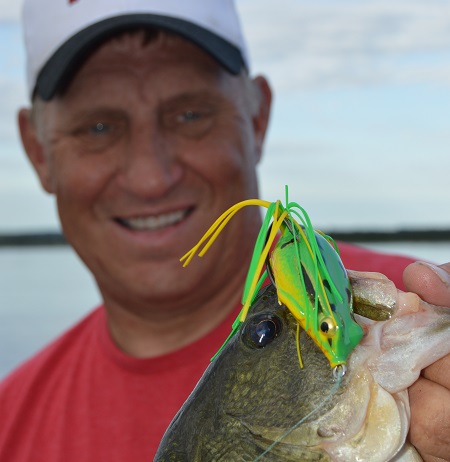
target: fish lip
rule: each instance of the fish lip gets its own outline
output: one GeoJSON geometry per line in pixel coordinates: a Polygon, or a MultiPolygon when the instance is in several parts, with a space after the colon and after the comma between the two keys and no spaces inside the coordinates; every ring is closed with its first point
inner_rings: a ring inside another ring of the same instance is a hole
{"type": "Polygon", "coordinates": [[[149,232],[156,231],[173,226],[177,225],[192,213],[195,208],[191,206],[170,211],[166,211],[161,213],[142,213],[131,215],[127,217],[122,216],[118,217],[114,217],[114,221],[121,226],[132,231],[143,232],[149,232]]]}

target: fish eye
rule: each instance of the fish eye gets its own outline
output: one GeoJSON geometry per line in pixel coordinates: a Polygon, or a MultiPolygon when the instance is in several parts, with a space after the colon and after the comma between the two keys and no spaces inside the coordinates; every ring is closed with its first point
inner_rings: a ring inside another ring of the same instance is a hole
{"type": "Polygon", "coordinates": [[[333,337],[335,335],[337,328],[337,326],[333,318],[329,317],[324,317],[320,320],[319,324],[320,330],[323,334],[329,338],[333,337]]]}
{"type": "Polygon", "coordinates": [[[281,322],[279,318],[270,314],[261,314],[250,319],[243,332],[243,339],[247,345],[253,348],[263,348],[275,339],[281,333],[281,322]]]}

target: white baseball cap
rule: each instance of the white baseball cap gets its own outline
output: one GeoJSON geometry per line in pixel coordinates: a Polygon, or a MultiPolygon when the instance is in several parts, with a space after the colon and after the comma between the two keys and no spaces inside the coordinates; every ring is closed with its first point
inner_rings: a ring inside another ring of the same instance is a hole
{"type": "Polygon", "coordinates": [[[178,34],[191,41],[213,57],[229,72],[236,75],[244,68],[248,68],[248,54],[233,0],[24,0],[23,9],[23,24],[26,53],[28,93],[31,99],[35,93],[45,100],[50,100],[67,80],[71,78],[84,57],[105,39],[114,34],[132,27],[151,26],[165,29],[178,34]]]}

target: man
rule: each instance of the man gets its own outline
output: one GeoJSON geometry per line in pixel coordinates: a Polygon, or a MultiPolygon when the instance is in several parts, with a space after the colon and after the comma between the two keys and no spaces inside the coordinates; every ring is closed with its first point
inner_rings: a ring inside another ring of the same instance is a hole
{"type": "MultiPolygon", "coordinates": [[[[27,45],[28,85],[32,108],[20,110],[18,121],[24,147],[45,191],[55,194],[64,235],[95,276],[104,304],[7,378],[0,387],[0,461],[48,461],[151,460],[165,428],[196,383],[212,355],[223,342],[240,307],[239,302],[247,267],[261,220],[258,211],[250,207],[238,213],[206,256],[182,270],[179,259],[225,209],[239,201],[259,195],[255,167],[260,159],[270,111],[271,91],[264,77],[249,78],[245,45],[231,0],[131,0],[81,0],[75,1],[25,0],[24,25],[27,45]]],[[[421,440],[424,429],[431,434],[449,423],[436,411],[431,422],[427,409],[429,399],[441,399],[442,406],[448,406],[448,379],[436,364],[427,377],[414,388],[412,440],[421,451],[443,458],[449,448],[448,438],[432,439],[431,449],[421,440]],[[426,387],[432,388],[424,401],[423,392],[426,387]]],[[[343,259],[349,268],[382,271],[400,285],[402,270],[412,260],[387,257],[343,244],[343,259]]],[[[448,284],[435,277],[449,273],[416,264],[406,272],[406,286],[434,303],[450,305],[448,284]]]]}

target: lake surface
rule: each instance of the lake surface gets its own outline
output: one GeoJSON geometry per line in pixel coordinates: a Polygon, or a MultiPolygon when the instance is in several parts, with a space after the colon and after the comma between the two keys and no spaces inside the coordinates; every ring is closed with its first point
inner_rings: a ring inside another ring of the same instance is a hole
{"type": "MultiPolygon", "coordinates": [[[[27,247],[23,248],[5,247],[0,250],[0,379],[11,370],[83,316],[100,302],[100,297],[92,278],[70,247],[27,247]]],[[[450,242],[438,243],[396,243],[374,243],[365,245],[377,250],[414,256],[419,259],[442,263],[450,260],[450,242]]]]}

